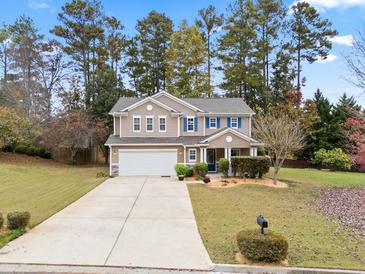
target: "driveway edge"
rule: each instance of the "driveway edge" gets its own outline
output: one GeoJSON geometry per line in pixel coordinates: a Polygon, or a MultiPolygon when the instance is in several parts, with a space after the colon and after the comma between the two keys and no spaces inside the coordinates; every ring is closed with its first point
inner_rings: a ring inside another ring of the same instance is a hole
{"type": "Polygon", "coordinates": [[[267,274],[331,274],[335,273],[340,274],[365,274],[365,271],[349,270],[334,269],[314,268],[289,267],[277,267],[263,266],[245,265],[223,264],[216,264],[212,272],[234,273],[238,273],[267,274]]]}
{"type": "Polygon", "coordinates": [[[113,274],[148,273],[153,273],[162,274],[167,273],[171,274],[176,273],[183,274],[181,273],[187,274],[226,273],[235,273],[258,274],[328,274],[332,273],[341,274],[365,274],[365,271],[331,269],[288,267],[274,267],[252,266],[221,264],[216,264],[213,270],[178,269],[164,268],[133,267],[123,266],[94,266],[72,265],[58,265],[36,264],[1,263],[0,264],[0,274],[37,274],[41,273],[48,274],[113,274]]]}

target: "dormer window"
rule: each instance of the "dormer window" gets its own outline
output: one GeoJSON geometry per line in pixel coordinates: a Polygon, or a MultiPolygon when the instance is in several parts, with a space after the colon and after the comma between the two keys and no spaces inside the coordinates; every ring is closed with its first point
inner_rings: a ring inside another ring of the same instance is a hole
{"type": "Polygon", "coordinates": [[[209,121],[210,127],[210,128],[215,129],[217,128],[217,118],[215,117],[211,117],[209,121]]]}
{"type": "Polygon", "coordinates": [[[139,116],[133,116],[133,132],[140,132],[141,130],[141,117],[139,116]]]}
{"type": "Polygon", "coordinates": [[[238,128],[238,118],[236,117],[232,117],[231,122],[231,127],[234,128],[238,128]]]}

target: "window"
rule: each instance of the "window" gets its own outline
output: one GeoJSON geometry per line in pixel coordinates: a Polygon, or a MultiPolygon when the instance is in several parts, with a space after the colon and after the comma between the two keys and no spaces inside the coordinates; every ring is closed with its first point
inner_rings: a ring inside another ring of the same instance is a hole
{"type": "Polygon", "coordinates": [[[140,116],[133,116],[133,132],[140,132],[141,128],[141,120],[140,116]]]}
{"type": "Polygon", "coordinates": [[[195,130],[194,121],[194,117],[188,117],[187,120],[187,131],[190,132],[194,132],[195,130]]]}
{"type": "Polygon", "coordinates": [[[197,152],[198,151],[194,148],[195,149],[189,149],[188,152],[189,158],[189,162],[196,162],[197,152]]]}
{"type": "Polygon", "coordinates": [[[164,116],[159,116],[159,131],[162,132],[166,132],[166,117],[164,116]]]}
{"type": "Polygon", "coordinates": [[[215,117],[211,117],[209,123],[209,127],[215,129],[217,128],[217,118],[215,117]]]}
{"type": "Polygon", "coordinates": [[[235,148],[232,148],[231,151],[231,156],[240,156],[240,149],[238,148],[239,149],[235,148]]]}
{"type": "Polygon", "coordinates": [[[232,118],[231,121],[231,127],[234,128],[238,128],[238,118],[236,117],[234,118],[232,118]]]}
{"type": "Polygon", "coordinates": [[[153,116],[146,116],[146,132],[153,132],[153,116]]]}

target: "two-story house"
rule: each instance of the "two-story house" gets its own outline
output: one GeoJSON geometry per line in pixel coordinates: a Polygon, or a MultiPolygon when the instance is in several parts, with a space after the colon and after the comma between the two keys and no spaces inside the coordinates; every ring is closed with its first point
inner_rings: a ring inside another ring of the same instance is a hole
{"type": "Polygon", "coordinates": [[[110,175],[153,175],[170,176],[175,174],[174,167],[176,163],[184,163],[188,165],[192,165],[198,162],[206,162],[210,172],[217,172],[217,162],[224,157],[229,159],[233,156],[240,155],[257,156],[257,147],[263,145],[251,137],[251,120],[254,113],[241,98],[188,98],[180,99],[166,92],[160,92],[152,96],[144,98],[121,97],[110,112],[114,121],[114,131],[105,144],[110,147],[110,175]]]}

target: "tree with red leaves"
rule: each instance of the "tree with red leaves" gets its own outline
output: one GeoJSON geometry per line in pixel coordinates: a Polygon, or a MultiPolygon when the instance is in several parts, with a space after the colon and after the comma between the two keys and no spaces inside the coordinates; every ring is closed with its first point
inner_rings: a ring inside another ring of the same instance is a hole
{"type": "Polygon", "coordinates": [[[344,124],[343,122],[343,127],[347,132],[347,136],[349,143],[349,151],[355,163],[357,168],[361,171],[365,171],[365,118],[364,114],[357,114],[352,117],[348,118],[344,124]]]}

